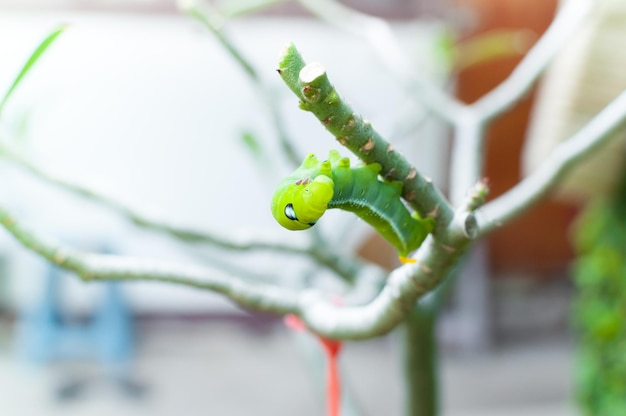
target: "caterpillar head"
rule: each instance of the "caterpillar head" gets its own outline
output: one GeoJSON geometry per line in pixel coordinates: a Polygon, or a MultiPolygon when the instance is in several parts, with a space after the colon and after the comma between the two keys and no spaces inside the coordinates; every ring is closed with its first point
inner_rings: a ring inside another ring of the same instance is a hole
{"type": "Polygon", "coordinates": [[[325,212],[334,192],[334,181],[329,177],[324,175],[320,175],[311,180],[307,178],[287,183],[277,189],[274,194],[271,207],[274,218],[284,227],[290,230],[304,230],[312,227],[325,212]]]}

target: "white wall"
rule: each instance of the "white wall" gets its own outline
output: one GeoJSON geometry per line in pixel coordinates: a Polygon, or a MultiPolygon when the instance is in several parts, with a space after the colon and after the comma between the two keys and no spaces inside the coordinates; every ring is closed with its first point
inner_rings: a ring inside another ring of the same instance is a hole
{"type": "MultiPolygon", "coordinates": [[[[4,14],[0,16],[0,90],[5,89],[36,44],[59,22],[72,23],[16,93],[3,116],[6,128],[15,131],[21,120],[26,120],[25,141],[30,153],[41,166],[59,176],[99,189],[135,208],[149,211],[182,225],[226,233],[233,229],[260,229],[283,236],[286,240],[305,237],[282,229],[272,220],[268,207],[273,185],[256,167],[237,138],[244,128],[257,132],[271,153],[278,150],[264,107],[241,70],[202,27],[185,17],[153,17],[106,15],[4,14]]],[[[339,145],[312,116],[297,109],[296,99],[275,74],[278,52],[287,41],[294,41],[306,59],[323,62],[342,95],[384,135],[392,129],[399,109],[407,103],[401,89],[382,68],[364,44],[322,24],[300,19],[285,20],[264,18],[240,21],[229,25],[228,32],[276,92],[285,111],[287,123],[302,155],[312,151],[322,155],[339,145]]],[[[167,257],[189,261],[197,258],[151,233],[140,232],[106,210],[44,185],[4,163],[0,163],[0,202],[15,209],[21,217],[46,232],[74,243],[105,241],[125,253],[150,257],[167,257]]],[[[131,284],[127,289],[135,307],[141,310],[201,311],[225,305],[213,296],[167,285],[131,284]]],[[[437,125],[430,125],[420,136],[397,143],[424,173],[443,183],[447,144],[437,125]]],[[[35,298],[41,285],[41,263],[37,258],[20,250],[3,234],[7,249],[19,253],[11,278],[11,292],[19,305],[35,298]]],[[[248,256],[235,255],[237,261],[268,272],[295,273],[303,267],[296,262],[277,262],[266,255],[248,256]]],[[[358,236],[370,230],[347,213],[334,213],[319,224],[327,231],[352,223],[358,236]]],[[[72,281],[68,304],[87,309],[95,295],[86,295],[85,286],[72,281]]],[[[400,28],[407,43],[423,49],[431,28],[400,28]]],[[[357,243],[354,239],[343,244],[348,250],[357,243]]],[[[278,166],[276,174],[287,173],[286,166],[278,166]]],[[[425,59],[419,66],[428,67],[425,59]]]]}

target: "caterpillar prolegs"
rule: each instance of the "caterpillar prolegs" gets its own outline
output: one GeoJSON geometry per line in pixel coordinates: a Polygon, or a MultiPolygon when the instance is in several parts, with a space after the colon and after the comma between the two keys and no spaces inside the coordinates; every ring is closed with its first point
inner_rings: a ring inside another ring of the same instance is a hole
{"type": "Polygon", "coordinates": [[[417,213],[411,214],[401,200],[402,182],[391,182],[379,180],[378,175],[382,167],[376,163],[359,165],[351,167],[349,158],[339,156],[339,151],[331,150],[327,160],[321,161],[313,154],[309,154],[295,171],[280,182],[274,194],[271,205],[273,216],[284,227],[291,230],[304,230],[312,227],[327,209],[337,208],[354,213],[369,224],[396,248],[401,258],[406,258],[413,250],[417,249],[434,227],[432,218],[421,219],[417,213]]]}

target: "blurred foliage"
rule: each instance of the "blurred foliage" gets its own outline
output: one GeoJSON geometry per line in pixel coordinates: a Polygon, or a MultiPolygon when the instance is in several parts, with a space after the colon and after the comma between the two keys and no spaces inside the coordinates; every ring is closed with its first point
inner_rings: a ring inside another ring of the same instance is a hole
{"type": "Polygon", "coordinates": [[[510,58],[519,58],[525,55],[537,40],[537,36],[529,30],[507,29],[498,29],[478,34],[466,39],[456,40],[456,34],[450,29],[444,29],[439,34],[434,43],[433,59],[437,62],[437,67],[441,67],[447,72],[460,72],[466,69],[486,64],[495,61],[510,58]]]}
{"type": "Polygon", "coordinates": [[[23,79],[59,36],[64,32],[68,25],[61,25],[50,33],[36,48],[29,57],[11,85],[10,86],[4,96],[0,101],[0,114],[13,93],[23,79]]]}
{"type": "Polygon", "coordinates": [[[521,30],[517,29],[495,29],[474,36],[464,40],[457,45],[457,50],[454,57],[454,68],[457,72],[462,70],[494,61],[512,57],[517,58],[524,56],[537,40],[537,36],[532,31],[525,29],[521,30]]]}
{"type": "Polygon", "coordinates": [[[573,306],[573,315],[578,337],[579,345],[577,367],[577,398],[586,415],[603,416],[626,416],[626,175],[615,195],[609,200],[593,202],[581,215],[575,225],[573,237],[578,257],[575,264],[574,275],[578,293],[573,306]]]}

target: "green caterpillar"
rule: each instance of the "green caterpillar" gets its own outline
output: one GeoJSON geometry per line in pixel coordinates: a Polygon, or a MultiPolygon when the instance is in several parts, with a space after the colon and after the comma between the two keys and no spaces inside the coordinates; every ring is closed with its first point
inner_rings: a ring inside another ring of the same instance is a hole
{"type": "Polygon", "coordinates": [[[373,227],[397,249],[401,260],[405,261],[409,253],[418,248],[434,226],[432,218],[421,219],[417,213],[410,214],[400,198],[402,189],[401,182],[387,182],[377,179],[381,168],[379,163],[363,164],[351,168],[349,158],[342,158],[337,150],[330,150],[328,160],[320,162],[314,154],[309,154],[299,168],[280,182],[274,194],[271,205],[272,214],[281,225],[290,230],[304,230],[312,227],[327,209],[337,208],[354,213],[373,227]]]}

